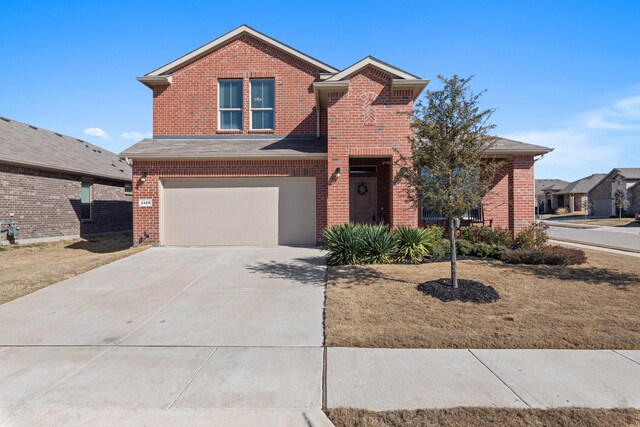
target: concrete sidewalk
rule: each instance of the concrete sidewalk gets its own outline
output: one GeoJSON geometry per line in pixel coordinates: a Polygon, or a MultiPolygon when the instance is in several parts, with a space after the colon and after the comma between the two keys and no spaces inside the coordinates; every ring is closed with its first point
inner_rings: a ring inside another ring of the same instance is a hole
{"type": "Polygon", "coordinates": [[[467,406],[528,408],[577,407],[611,408],[618,407],[640,408],[640,350],[628,351],[594,350],[490,350],[404,349],[329,348],[327,356],[327,408],[353,407],[377,410],[444,408],[467,406]]]}

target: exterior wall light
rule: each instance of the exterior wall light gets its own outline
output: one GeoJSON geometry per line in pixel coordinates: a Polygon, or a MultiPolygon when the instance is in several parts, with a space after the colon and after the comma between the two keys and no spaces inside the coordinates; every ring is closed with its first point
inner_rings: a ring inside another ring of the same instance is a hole
{"type": "Polygon", "coordinates": [[[341,175],[341,168],[339,167],[337,167],[335,171],[335,174],[338,179],[341,175]]]}
{"type": "Polygon", "coordinates": [[[143,171],[141,175],[140,180],[141,182],[145,182],[147,177],[148,173],[147,171],[143,171]]]}

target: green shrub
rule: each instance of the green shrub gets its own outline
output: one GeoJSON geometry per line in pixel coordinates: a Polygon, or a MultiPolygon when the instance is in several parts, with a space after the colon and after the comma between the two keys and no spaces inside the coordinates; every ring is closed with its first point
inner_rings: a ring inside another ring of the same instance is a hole
{"type": "Polygon", "coordinates": [[[448,257],[451,253],[449,240],[445,239],[441,239],[441,240],[434,242],[431,248],[430,254],[432,258],[437,259],[448,257]]]}
{"type": "Polygon", "coordinates": [[[429,255],[435,240],[432,240],[433,232],[426,229],[411,227],[400,225],[394,231],[397,241],[397,246],[396,259],[401,262],[417,263],[422,262],[425,256],[429,255]]]}
{"type": "Polygon", "coordinates": [[[531,250],[540,248],[544,246],[548,240],[547,230],[548,226],[541,222],[532,224],[518,233],[515,240],[515,247],[521,249],[527,249],[531,250]]]}
{"type": "Polygon", "coordinates": [[[477,256],[478,257],[485,258],[490,257],[493,253],[493,246],[489,244],[480,242],[473,245],[473,255],[477,256]]]}
{"type": "Polygon", "coordinates": [[[327,264],[334,266],[359,264],[363,257],[364,241],[362,237],[362,225],[351,224],[343,224],[335,225],[323,231],[322,248],[328,252],[326,256],[327,264]]]}
{"type": "Polygon", "coordinates": [[[444,229],[441,227],[436,225],[432,225],[424,228],[423,229],[427,235],[430,242],[433,243],[442,240],[444,237],[444,229]]]}
{"type": "Polygon", "coordinates": [[[511,246],[513,243],[513,239],[510,231],[506,229],[498,227],[494,228],[487,226],[470,226],[460,228],[460,238],[475,243],[485,243],[492,245],[511,246]]]}
{"type": "Polygon", "coordinates": [[[398,248],[398,241],[395,233],[392,233],[386,225],[379,224],[377,225],[360,225],[361,229],[361,237],[363,240],[361,259],[361,263],[372,264],[385,264],[391,262],[398,248]]]}
{"type": "Polygon", "coordinates": [[[587,261],[586,255],[583,251],[579,249],[548,245],[539,248],[529,249],[523,248],[507,250],[502,256],[502,260],[508,263],[514,264],[551,265],[573,265],[582,264],[587,261]]]}
{"type": "Polygon", "coordinates": [[[468,256],[473,254],[475,248],[475,244],[468,240],[462,239],[458,239],[456,242],[457,253],[464,256],[468,256]]]}

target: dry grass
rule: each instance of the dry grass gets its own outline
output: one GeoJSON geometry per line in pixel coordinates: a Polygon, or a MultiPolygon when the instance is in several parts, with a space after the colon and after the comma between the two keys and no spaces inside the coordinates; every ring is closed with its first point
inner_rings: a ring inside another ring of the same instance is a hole
{"type": "Polygon", "coordinates": [[[635,222],[633,218],[612,218],[590,219],[586,219],[582,218],[571,219],[571,223],[582,224],[594,225],[603,226],[626,227],[638,227],[640,228],[639,224],[635,222]]]}
{"type": "Polygon", "coordinates": [[[640,258],[587,250],[588,262],[580,267],[510,265],[497,261],[466,260],[459,263],[460,278],[476,280],[494,287],[502,297],[496,303],[486,304],[451,302],[445,303],[421,293],[415,288],[419,283],[449,276],[449,262],[429,264],[330,267],[328,275],[325,328],[326,346],[413,348],[503,348],[640,349],[640,315],[638,309],[640,298],[640,258]]]}
{"type": "Polygon", "coordinates": [[[81,240],[52,242],[6,247],[0,253],[0,263],[3,267],[3,271],[0,277],[0,304],[13,300],[55,283],[146,249],[149,246],[141,246],[137,248],[131,248],[132,241],[130,236],[118,235],[81,240]]]}
{"type": "Polygon", "coordinates": [[[537,426],[541,427],[594,426],[609,426],[613,427],[632,426],[640,426],[640,409],[599,409],[577,408],[539,409],[476,408],[463,408],[374,412],[365,410],[345,408],[328,410],[328,416],[336,427],[392,427],[453,426],[463,427],[502,426],[537,426]]]}

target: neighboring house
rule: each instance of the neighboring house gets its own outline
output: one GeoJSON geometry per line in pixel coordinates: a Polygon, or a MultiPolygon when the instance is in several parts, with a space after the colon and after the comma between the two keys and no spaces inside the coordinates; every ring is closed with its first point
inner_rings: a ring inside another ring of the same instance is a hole
{"type": "Polygon", "coordinates": [[[634,202],[629,194],[629,190],[640,181],[640,168],[615,168],[601,179],[588,193],[589,202],[593,209],[592,214],[596,216],[617,216],[618,212],[614,202],[614,195],[617,190],[621,190],[627,192],[627,197],[628,203],[624,211],[631,213],[631,206],[634,202]]]}
{"type": "MultiPolygon", "coordinates": [[[[153,138],[143,140],[120,154],[133,162],[135,240],[170,245],[238,245],[271,244],[307,245],[317,243],[325,227],[351,221],[419,225],[418,209],[406,199],[407,185],[395,179],[399,171],[398,156],[410,154],[411,113],[414,102],[429,82],[370,56],[342,70],[333,67],[244,25],[138,79],[153,90],[153,138]]],[[[491,151],[491,157],[505,159],[506,165],[485,202],[484,216],[495,225],[518,230],[534,221],[534,156],[551,151],[547,148],[503,139],[491,151]]]]}
{"type": "Polygon", "coordinates": [[[2,234],[0,241],[6,244],[7,240],[23,243],[67,239],[132,230],[131,185],[131,168],[115,154],[82,140],[71,137],[6,118],[0,118],[0,182],[2,190],[0,197],[0,218],[2,234]],[[20,229],[18,238],[8,238],[8,225],[14,221],[20,229]]]}
{"type": "Polygon", "coordinates": [[[558,207],[558,198],[554,197],[554,194],[566,187],[569,183],[566,181],[558,179],[535,179],[535,202],[538,209],[538,213],[542,214],[545,213],[553,213],[558,207]]]}
{"type": "Polygon", "coordinates": [[[606,174],[593,174],[591,175],[570,183],[564,188],[553,195],[553,197],[557,198],[557,206],[567,208],[570,212],[581,211],[590,211],[589,207],[589,203],[587,195],[593,188],[597,184],[603,179],[606,174]]]}
{"type": "Polygon", "coordinates": [[[631,209],[629,209],[630,213],[640,212],[640,181],[639,181],[628,188],[628,192],[630,200],[630,205],[631,209]]]}

